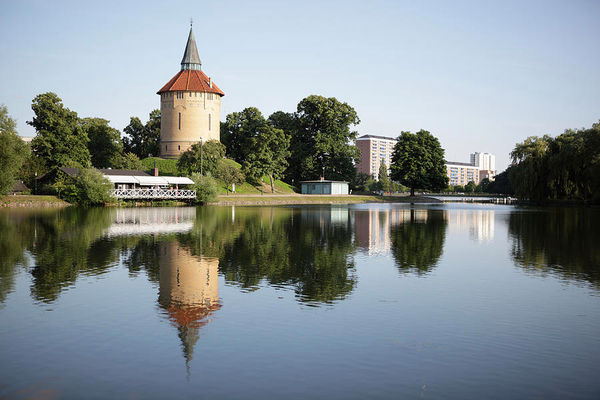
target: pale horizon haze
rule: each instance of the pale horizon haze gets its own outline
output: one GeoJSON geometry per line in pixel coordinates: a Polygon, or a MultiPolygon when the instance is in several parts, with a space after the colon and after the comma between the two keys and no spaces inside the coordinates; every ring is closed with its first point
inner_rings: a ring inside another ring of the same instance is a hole
{"type": "Polygon", "coordinates": [[[267,117],[277,110],[293,112],[301,99],[312,94],[334,97],[354,107],[362,122],[355,128],[359,135],[369,134],[396,137],[403,131],[428,130],[440,140],[449,161],[467,162],[472,151],[495,153],[498,173],[507,167],[513,146],[531,135],[558,135],[568,128],[589,127],[600,119],[600,1],[371,1],[250,1],[142,1],[138,2],[28,1],[0,1],[0,73],[1,85],[0,104],[6,105],[10,116],[16,119],[20,136],[35,136],[35,130],[25,122],[32,119],[31,101],[35,96],[52,90],[80,117],[98,117],[110,120],[110,125],[122,131],[132,115],[146,121],[151,110],[161,108],[157,91],[179,71],[192,17],[194,33],[204,72],[225,92],[221,117],[254,105],[267,117]]]}

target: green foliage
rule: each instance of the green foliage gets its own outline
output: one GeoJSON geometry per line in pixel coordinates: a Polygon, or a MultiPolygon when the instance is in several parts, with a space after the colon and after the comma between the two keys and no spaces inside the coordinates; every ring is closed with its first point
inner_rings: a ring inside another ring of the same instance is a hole
{"type": "Polygon", "coordinates": [[[178,160],[174,159],[165,159],[157,157],[148,157],[142,160],[141,159],[142,167],[141,169],[150,172],[154,167],[156,165],[159,171],[159,175],[176,176],[181,175],[178,166],[178,160]]]}
{"type": "Polygon", "coordinates": [[[201,172],[205,174],[209,174],[216,175],[219,162],[225,157],[225,146],[217,140],[211,140],[206,142],[197,143],[191,146],[187,151],[182,154],[177,162],[177,168],[183,173],[188,175],[194,172],[201,172]]]}
{"type": "Polygon", "coordinates": [[[489,189],[491,182],[489,179],[490,178],[484,178],[477,186],[477,187],[475,191],[478,192],[489,193],[489,189]]]}
{"type": "Polygon", "coordinates": [[[487,189],[487,193],[502,194],[511,196],[514,195],[514,190],[511,183],[509,178],[512,167],[509,168],[496,176],[494,181],[490,182],[490,183],[487,189]]]}
{"type": "Polygon", "coordinates": [[[105,178],[100,172],[95,169],[82,169],[76,180],[77,197],[76,202],[79,205],[86,206],[101,205],[114,199],[111,196],[110,191],[113,187],[112,183],[105,178]]]}
{"type": "Polygon", "coordinates": [[[0,195],[6,194],[12,190],[15,181],[18,176],[19,170],[28,156],[29,151],[28,147],[17,134],[16,129],[16,121],[8,115],[8,109],[4,106],[0,106],[0,195]]]}
{"type": "Polygon", "coordinates": [[[415,188],[435,191],[444,189],[448,184],[448,179],[446,172],[444,156],[444,152],[437,138],[427,131],[421,130],[414,134],[407,132],[402,132],[398,139],[392,156],[391,175],[392,179],[404,185],[408,186],[411,190],[411,195],[414,195],[415,188]]]}
{"type": "Polygon", "coordinates": [[[247,178],[254,183],[258,183],[264,175],[270,177],[271,191],[274,194],[274,178],[281,178],[288,164],[286,159],[289,155],[289,139],[281,129],[276,129],[269,125],[266,125],[258,128],[257,135],[249,140],[248,154],[242,168],[247,178]]]}
{"type": "Polygon", "coordinates": [[[56,94],[49,92],[35,97],[32,103],[32,108],[35,115],[32,121],[26,122],[35,128],[37,134],[32,143],[32,152],[43,162],[45,170],[54,170],[66,166],[90,167],[91,163],[91,158],[88,148],[89,139],[76,113],[63,106],[62,101],[56,94]]]}
{"type": "Polygon", "coordinates": [[[349,182],[349,186],[352,191],[357,192],[366,192],[370,190],[369,187],[373,180],[371,175],[362,172],[356,174],[353,179],[349,182]]]}
{"type": "Polygon", "coordinates": [[[600,123],[596,123],[590,129],[568,130],[554,139],[547,135],[543,137],[529,137],[523,142],[517,144],[511,153],[512,163],[509,178],[517,196],[522,199],[527,199],[537,202],[562,199],[574,200],[600,201],[600,123]]]}
{"type": "Polygon", "coordinates": [[[144,126],[138,117],[131,117],[129,125],[123,129],[126,135],[123,139],[124,151],[133,153],[141,159],[152,156],[158,156],[160,152],[160,127],[161,119],[160,110],[156,109],[149,113],[149,119],[144,126]]]}
{"type": "Polygon", "coordinates": [[[123,146],[119,131],[109,126],[107,120],[100,118],[82,118],[80,122],[89,139],[87,147],[91,157],[92,166],[96,168],[116,168],[115,163],[121,161],[123,146]]]}
{"type": "Polygon", "coordinates": [[[380,189],[385,192],[389,192],[391,188],[391,185],[390,180],[388,174],[388,169],[385,163],[385,162],[382,161],[379,170],[379,179],[380,189]]]}
{"type": "Polygon", "coordinates": [[[240,112],[235,112],[227,115],[225,122],[221,124],[221,142],[225,145],[228,157],[236,161],[242,165],[250,154],[249,150],[251,140],[259,134],[259,129],[268,125],[267,121],[256,107],[249,107],[240,112]]]}
{"type": "Polygon", "coordinates": [[[465,193],[474,193],[477,186],[473,181],[471,181],[467,183],[464,188],[465,193]]]}
{"type": "Polygon", "coordinates": [[[129,152],[124,154],[119,154],[112,158],[111,163],[114,169],[136,170],[144,170],[145,166],[143,162],[134,154],[129,152]]]}
{"type": "Polygon", "coordinates": [[[465,186],[459,185],[455,185],[453,188],[453,190],[454,192],[463,193],[465,192],[465,186]]]}
{"type": "Polygon", "coordinates": [[[212,176],[208,175],[202,175],[199,173],[194,173],[190,176],[194,183],[191,188],[196,191],[196,201],[202,204],[215,201],[217,197],[218,189],[218,184],[212,176]]]}
{"type": "Polygon", "coordinates": [[[355,110],[346,103],[339,102],[336,98],[327,98],[313,94],[299,102],[296,114],[291,115],[280,112],[275,113],[270,119],[277,129],[281,129],[291,137],[290,142],[291,155],[286,173],[287,179],[294,182],[303,180],[316,179],[323,175],[326,179],[352,181],[356,173],[354,163],[358,160],[360,153],[357,147],[352,144],[358,135],[350,127],[361,122],[355,110]]]}
{"type": "Polygon", "coordinates": [[[216,175],[216,177],[224,182],[226,186],[227,193],[229,193],[230,187],[233,184],[238,184],[244,182],[245,178],[241,170],[235,166],[221,160],[218,165],[216,175]]]}

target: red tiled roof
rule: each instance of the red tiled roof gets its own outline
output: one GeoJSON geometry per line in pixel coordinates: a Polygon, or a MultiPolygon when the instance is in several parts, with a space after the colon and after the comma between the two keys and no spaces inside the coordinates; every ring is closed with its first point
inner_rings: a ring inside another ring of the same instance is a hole
{"type": "Polygon", "coordinates": [[[182,70],[174,76],[174,77],[156,93],[160,94],[164,92],[183,91],[191,91],[213,93],[223,96],[225,95],[216,85],[213,81],[212,88],[209,84],[209,78],[200,70],[182,70]]]}

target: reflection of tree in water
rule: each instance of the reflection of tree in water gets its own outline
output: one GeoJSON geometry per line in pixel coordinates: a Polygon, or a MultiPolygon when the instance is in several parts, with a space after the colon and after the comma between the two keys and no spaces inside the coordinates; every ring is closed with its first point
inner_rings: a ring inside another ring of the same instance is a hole
{"type": "Polygon", "coordinates": [[[355,278],[349,274],[349,269],[353,267],[351,256],[354,251],[351,230],[348,221],[333,223],[329,220],[330,210],[316,209],[307,211],[294,208],[243,208],[237,207],[233,218],[232,209],[225,209],[197,218],[194,229],[187,238],[181,237],[182,242],[192,242],[198,253],[219,257],[219,269],[229,283],[235,283],[247,290],[255,290],[264,278],[271,285],[294,286],[301,302],[329,302],[342,298],[354,288],[355,278]]]}
{"type": "Polygon", "coordinates": [[[429,272],[436,266],[438,261],[442,254],[446,235],[447,222],[443,210],[427,210],[425,219],[422,216],[422,210],[417,217],[413,208],[409,217],[401,223],[391,228],[391,239],[392,253],[397,265],[401,272],[414,272],[418,274],[425,274],[429,272]]]}
{"type": "Polygon", "coordinates": [[[522,212],[514,212],[509,215],[509,233],[512,239],[512,257],[519,266],[530,272],[555,273],[563,278],[588,281],[598,286],[600,282],[600,231],[598,227],[600,223],[600,213],[598,209],[580,208],[560,208],[540,211],[522,212]]]}
{"type": "Polygon", "coordinates": [[[34,299],[46,302],[54,301],[63,288],[73,284],[80,273],[98,274],[104,272],[107,266],[118,259],[118,254],[109,242],[99,239],[103,231],[111,222],[111,210],[103,209],[84,210],[72,208],[60,210],[40,210],[13,211],[0,217],[0,247],[2,254],[0,265],[0,302],[10,288],[16,265],[24,260],[24,254],[27,250],[35,259],[30,271],[33,277],[31,292],[34,299]]]}

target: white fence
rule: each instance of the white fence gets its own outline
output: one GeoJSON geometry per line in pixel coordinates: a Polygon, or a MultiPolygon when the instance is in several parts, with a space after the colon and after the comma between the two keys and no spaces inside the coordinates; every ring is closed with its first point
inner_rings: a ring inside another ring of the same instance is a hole
{"type": "Polygon", "coordinates": [[[150,188],[146,189],[116,189],[112,190],[112,195],[119,199],[194,199],[197,193],[193,190],[150,188]]]}

